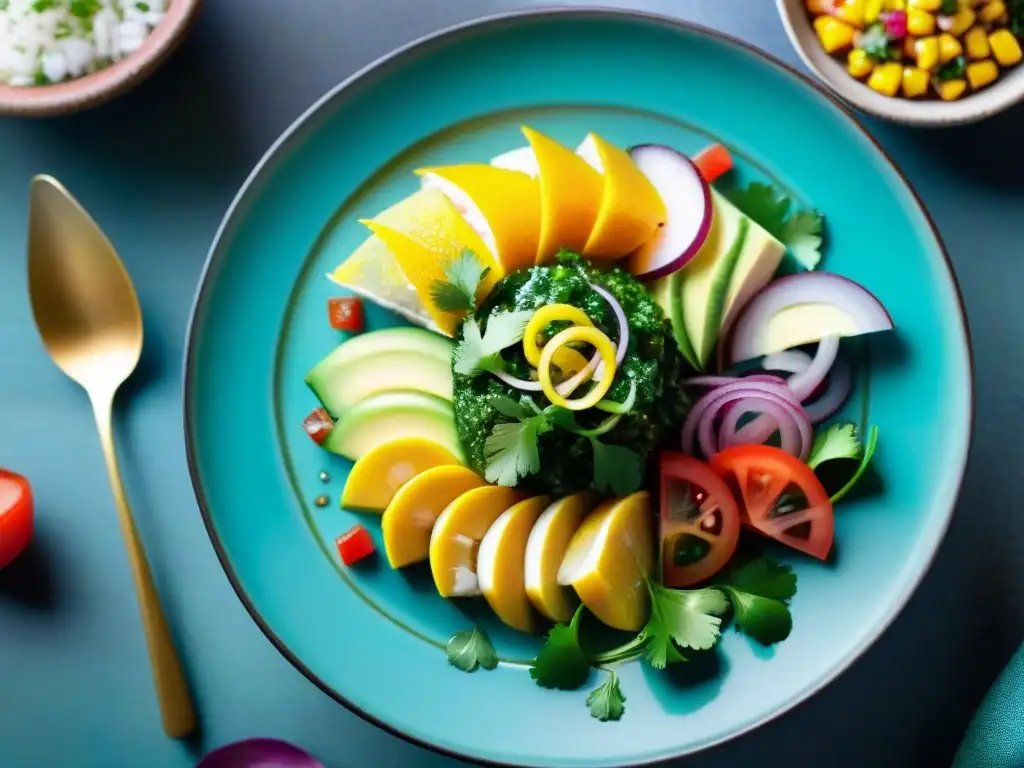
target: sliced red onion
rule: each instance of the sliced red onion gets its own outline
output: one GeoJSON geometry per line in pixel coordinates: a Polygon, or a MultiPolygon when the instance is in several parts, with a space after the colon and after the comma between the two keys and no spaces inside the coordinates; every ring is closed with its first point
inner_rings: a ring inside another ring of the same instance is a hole
{"type": "Polygon", "coordinates": [[[812,357],[808,354],[800,350],[788,350],[767,355],[762,361],[762,368],[767,371],[783,371],[789,373],[800,373],[804,371],[811,365],[812,357]]]}
{"type": "Polygon", "coordinates": [[[627,270],[639,279],[652,279],[672,273],[686,265],[699,251],[709,237],[714,211],[711,189],[691,160],[683,154],[668,146],[656,144],[645,144],[632,147],[627,151],[635,164],[656,189],[665,205],[666,220],[657,232],[627,258],[627,270]]]}
{"type": "MultiPolygon", "coordinates": [[[[741,380],[710,391],[697,400],[684,422],[681,434],[681,442],[684,451],[694,454],[695,438],[706,413],[711,412],[711,423],[716,418],[723,407],[737,401],[736,393],[742,393],[742,398],[764,395],[772,396],[773,403],[777,400],[788,404],[800,415],[806,418],[800,403],[787,385],[761,382],[750,382],[741,380]]],[[[710,457],[715,451],[714,441],[710,437],[702,442],[701,448],[705,453],[705,457],[710,457]]]]}
{"type": "Polygon", "coordinates": [[[754,413],[764,414],[756,421],[771,421],[771,429],[760,442],[764,442],[777,430],[780,434],[782,450],[805,459],[809,451],[813,438],[809,420],[791,404],[775,400],[773,396],[765,395],[740,399],[724,416],[719,430],[718,449],[722,450],[737,445],[749,443],[738,437],[737,426],[743,415],[754,413]]]}
{"type": "Polygon", "coordinates": [[[835,336],[828,336],[821,339],[811,363],[804,371],[794,374],[788,381],[789,386],[802,403],[822,384],[836,360],[839,347],[839,338],[835,336]]]}
{"type": "MultiPolygon", "coordinates": [[[[812,437],[811,426],[802,408],[797,404],[772,392],[750,392],[739,386],[721,395],[706,408],[701,416],[698,428],[698,442],[706,457],[713,455],[717,447],[714,437],[714,422],[725,406],[734,404],[725,419],[738,418],[742,415],[737,413],[741,402],[748,413],[763,405],[765,410],[779,414],[780,420],[771,422],[771,431],[759,440],[750,442],[763,443],[774,431],[779,430],[783,439],[784,450],[805,460],[810,449],[812,437]]],[[[735,435],[731,435],[730,445],[742,443],[735,435]]],[[[760,420],[768,425],[768,420],[763,416],[760,420]]]]}
{"type": "Polygon", "coordinates": [[[539,381],[525,380],[514,377],[503,371],[499,370],[492,372],[494,376],[509,386],[522,391],[537,392],[541,391],[542,387],[539,381]]]}
{"type": "Polygon", "coordinates": [[[834,365],[828,377],[828,385],[824,393],[813,402],[804,406],[806,412],[812,424],[820,423],[834,414],[843,404],[849,396],[852,390],[852,373],[850,365],[843,359],[839,357],[834,365]]]}
{"type": "Polygon", "coordinates": [[[826,336],[856,335],[892,329],[893,325],[891,317],[876,297],[860,285],[836,274],[820,272],[803,272],[776,279],[757,294],[747,305],[738,319],[732,332],[730,355],[733,363],[760,357],[807,343],[820,340],[826,336]],[[783,310],[798,304],[828,304],[841,311],[853,326],[853,330],[821,327],[792,338],[768,338],[771,319],[783,310]]]}
{"type": "Polygon", "coordinates": [[[701,387],[719,387],[739,382],[756,382],[769,383],[783,385],[787,384],[786,380],[780,377],[769,374],[754,374],[742,377],[718,376],[698,376],[687,379],[682,382],[685,385],[701,387]]]}

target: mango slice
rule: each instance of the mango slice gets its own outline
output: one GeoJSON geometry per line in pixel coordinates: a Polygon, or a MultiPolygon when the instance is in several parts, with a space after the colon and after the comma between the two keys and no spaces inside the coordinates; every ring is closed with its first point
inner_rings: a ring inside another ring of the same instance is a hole
{"type": "Polygon", "coordinates": [[[407,437],[390,441],[375,448],[359,459],[351,470],[341,497],[341,506],[345,508],[384,512],[399,489],[413,478],[429,469],[439,466],[462,464],[458,458],[449,450],[437,442],[420,437],[407,437]]]}
{"type": "Polygon", "coordinates": [[[560,248],[564,248],[582,253],[589,239],[602,204],[604,181],[599,173],[576,153],[543,134],[524,126],[522,130],[535,154],[540,171],[541,225],[536,264],[545,264],[551,261],[560,248]]]}
{"type": "Polygon", "coordinates": [[[414,172],[423,178],[425,186],[435,186],[446,194],[467,221],[480,235],[491,252],[508,272],[532,266],[536,259],[541,223],[540,186],[537,179],[523,173],[482,164],[464,164],[419,169],[414,172]]]}
{"type": "Polygon", "coordinates": [[[489,268],[478,296],[483,297],[505,272],[480,237],[466,221],[445,194],[436,188],[429,187],[420,190],[400,203],[401,210],[389,209],[371,220],[361,220],[387,247],[418,295],[421,302],[442,332],[452,336],[459,320],[458,315],[440,310],[434,303],[431,292],[434,282],[446,280],[442,267],[461,256],[466,249],[473,252],[484,266],[489,268]]]}
{"type": "Polygon", "coordinates": [[[381,522],[386,556],[393,570],[428,559],[432,530],[437,519],[451,502],[469,490],[485,486],[485,481],[470,470],[462,466],[446,465],[429,469],[418,475],[401,487],[383,513],[381,522]]]}
{"type": "Polygon", "coordinates": [[[616,629],[633,632],[639,631],[648,621],[650,601],[646,580],[653,569],[655,540],[649,493],[640,491],[630,496],[605,502],[590,514],[573,537],[559,571],[558,580],[561,585],[572,586],[583,603],[602,622],[616,629]]]}
{"type": "Polygon", "coordinates": [[[666,208],[658,192],[625,151],[609,143],[594,133],[590,133],[577,151],[603,178],[603,191],[601,205],[590,235],[584,247],[584,254],[596,258],[620,258],[630,253],[652,237],[666,219],[666,208]]]}
{"type": "Polygon", "coordinates": [[[523,499],[524,495],[511,488],[490,485],[467,491],[449,504],[437,519],[429,542],[429,560],[436,587],[442,598],[480,595],[477,573],[477,560],[480,543],[490,527],[502,513],[523,499]]]}

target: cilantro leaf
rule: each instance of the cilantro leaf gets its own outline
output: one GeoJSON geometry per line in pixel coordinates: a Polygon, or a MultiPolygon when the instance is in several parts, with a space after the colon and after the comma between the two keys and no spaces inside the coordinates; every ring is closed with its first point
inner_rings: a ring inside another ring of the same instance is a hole
{"type": "Polygon", "coordinates": [[[1007,4],[1009,9],[1010,20],[1009,24],[1011,32],[1018,37],[1024,36],[1024,1],[1020,0],[1010,0],[1007,4]]]}
{"type": "Polygon", "coordinates": [[[456,313],[473,312],[476,307],[476,295],[482,281],[489,271],[489,267],[485,267],[473,252],[467,249],[460,256],[445,264],[442,268],[446,280],[433,280],[428,291],[434,304],[442,312],[456,313]]]}
{"type": "Polygon", "coordinates": [[[530,675],[541,687],[565,690],[576,690],[584,685],[590,674],[590,662],[578,641],[578,626],[584,606],[580,606],[569,626],[558,624],[550,630],[545,644],[531,664],[530,675]]]}
{"type": "Polygon", "coordinates": [[[807,463],[813,469],[828,461],[843,459],[855,460],[861,458],[862,450],[856,425],[849,422],[838,422],[830,425],[824,430],[819,430],[814,440],[807,463]]]}
{"type": "Polygon", "coordinates": [[[819,212],[812,210],[803,210],[795,213],[787,220],[782,240],[788,247],[793,256],[808,270],[814,270],[820,262],[822,257],[821,249],[823,241],[823,232],[824,218],[819,212]]]}
{"type": "Polygon", "coordinates": [[[876,62],[885,62],[896,58],[896,53],[882,23],[875,23],[858,36],[856,43],[857,47],[864,51],[876,62]]]}
{"type": "Polygon", "coordinates": [[[466,672],[473,672],[478,666],[491,671],[498,666],[498,657],[486,633],[478,628],[456,632],[446,645],[445,649],[449,663],[459,669],[466,672]]]}
{"type": "Polygon", "coordinates": [[[463,335],[454,352],[454,369],[456,373],[469,376],[485,371],[501,370],[503,363],[499,353],[504,349],[520,341],[523,337],[526,326],[533,314],[533,311],[516,311],[512,312],[495,312],[488,318],[486,331],[482,334],[478,323],[475,318],[468,318],[463,325],[463,335]]]}
{"type": "Polygon", "coordinates": [[[643,650],[643,656],[650,666],[657,670],[663,669],[669,664],[688,661],[679,650],[664,626],[660,624],[653,628],[645,629],[644,634],[647,640],[643,650]]]}
{"type": "Polygon", "coordinates": [[[795,259],[808,270],[816,268],[821,259],[824,227],[824,218],[819,212],[812,210],[794,210],[793,201],[771,184],[752,182],[744,188],[736,190],[729,194],[729,199],[746,215],[787,246],[795,259]]]}
{"type": "Polygon", "coordinates": [[[653,640],[659,636],[663,639],[666,634],[682,648],[690,648],[694,650],[707,650],[715,646],[720,633],[721,621],[720,615],[727,611],[729,604],[722,592],[715,588],[708,588],[697,590],[680,590],[668,589],[658,584],[648,583],[652,601],[651,618],[646,629],[653,640]]]}
{"type": "Polygon", "coordinates": [[[594,479],[594,489],[600,492],[610,492],[618,496],[624,496],[635,492],[640,488],[643,478],[643,460],[639,454],[626,446],[605,444],[593,436],[591,442],[593,453],[594,479]]]}
{"type": "Polygon", "coordinates": [[[537,473],[540,469],[540,462],[538,442],[539,435],[552,429],[542,414],[541,414],[526,418],[518,422],[496,424],[484,443],[484,457],[487,463],[485,471],[485,479],[489,482],[508,487],[514,487],[522,477],[537,473]]]}
{"type": "Polygon", "coordinates": [[[750,594],[782,601],[787,601],[795,595],[797,590],[797,578],[790,567],[759,557],[751,560],[731,572],[728,579],[729,584],[750,594]]]}
{"type": "Polygon", "coordinates": [[[515,419],[521,419],[530,417],[533,412],[518,402],[508,397],[502,396],[495,396],[488,400],[489,404],[496,410],[507,417],[515,419]]]}
{"type": "Polygon", "coordinates": [[[792,630],[792,618],[787,602],[797,593],[796,577],[789,566],[777,564],[763,558],[756,558],[730,573],[727,584],[717,585],[729,597],[733,610],[736,629],[746,634],[763,645],[768,646],[786,639],[792,630]]]}
{"type": "Polygon", "coordinates": [[[567,431],[575,433],[579,432],[581,428],[577,422],[574,414],[571,410],[558,406],[551,405],[544,409],[544,413],[549,423],[554,427],[567,431]]]}
{"type": "Polygon", "coordinates": [[[877,446],[878,440],[878,427],[872,426],[869,431],[868,438],[861,457],[861,462],[854,474],[850,479],[841,489],[831,496],[830,500],[833,505],[841,500],[856,484],[864,474],[873,456],[877,446]]]}
{"type": "Polygon", "coordinates": [[[730,598],[734,612],[734,622],[737,630],[746,634],[761,644],[767,646],[785,640],[790,634],[792,627],[792,618],[788,607],[785,602],[749,593],[731,586],[725,585],[720,587],[730,598]]]}
{"type": "Polygon", "coordinates": [[[626,697],[622,694],[617,675],[609,669],[609,676],[601,685],[590,693],[586,702],[592,716],[602,722],[617,721],[624,715],[626,697]]]}
{"type": "Polygon", "coordinates": [[[947,62],[940,67],[935,75],[940,82],[945,82],[953,80],[962,79],[966,73],[967,61],[965,57],[961,55],[947,62]]]}

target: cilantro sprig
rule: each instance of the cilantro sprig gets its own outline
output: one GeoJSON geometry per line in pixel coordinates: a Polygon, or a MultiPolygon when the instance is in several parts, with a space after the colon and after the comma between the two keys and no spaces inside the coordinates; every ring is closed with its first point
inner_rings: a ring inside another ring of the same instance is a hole
{"type": "Polygon", "coordinates": [[[745,214],[786,245],[793,257],[807,270],[814,270],[821,261],[824,238],[825,219],[821,213],[812,209],[794,209],[794,201],[771,184],[753,182],[748,185],[729,194],[731,201],[745,214]]]}
{"type": "Polygon", "coordinates": [[[796,592],[796,576],[789,566],[777,564],[762,558],[755,558],[731,573],[726,583],[716,585],[728,597],[733,609],[733,621],[735,628],[766,647],[785,640],[792,630],[792,619],[788,603],[796,592]]]}
{"type": "Polygon", "coordinates": [[[486,633],[477,627],[473,629],[455,633],[445,646],[446,654],[450,664],[465,672],[474,672],[478,667],[488,670],[494,670],[498,664],[498,656],[486,633]]]}
{"type": "Polygon", "coordinates": [[[845,484],[830,497],[830,501],[833,505],[846,496],[864,475],[874,455],[878,441],[878,428],[874,426],[870,428],[866,442],[862,445],[857,426],[849,422],[838,422],[817,433],[807,463],[815,471],[821,464],[836,460],[861,460],[853,474],[845,484]]]}
{"type": "Polygon", "coordinates": [[[466,249],[458,257],[443,265],[442,269],[446,280],[433,280],[428,291],[434,304],[442,312],[461,314],[474,311],[476,307],[478,289],[489,271],[471,250],[466,249]]]}
{"type": "Polygon", "coordinates": [[[530,311],[513,311],[511,312],[495,312],[487,319],[486,328],[482,333],[479,324],[475,318],[468,318],[463,325],[462,337],[455,349],[453,366],[456,373],[468,376],[474,376],[487,371],[503,370],[504,363],[501,357],[501,351],[521,341],[524,335],[526,326],[534,313],[530,311]]]}

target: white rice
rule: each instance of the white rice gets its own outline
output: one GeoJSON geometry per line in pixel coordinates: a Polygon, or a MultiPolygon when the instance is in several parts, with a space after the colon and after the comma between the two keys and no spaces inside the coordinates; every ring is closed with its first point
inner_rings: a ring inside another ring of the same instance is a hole
{"type": "Polygon", "coordinates": [[[167,0],[0,0],[0,84],[23,86],[54,84],[95,72],[123,58],[139,48],[151,32],[164,18],[167,0]]]}

